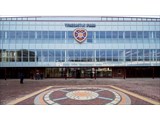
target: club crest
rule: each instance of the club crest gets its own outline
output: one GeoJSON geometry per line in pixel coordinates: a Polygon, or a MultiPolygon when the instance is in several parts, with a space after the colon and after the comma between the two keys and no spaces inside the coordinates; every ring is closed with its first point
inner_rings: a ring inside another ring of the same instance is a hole
{"type": "Polygon", "coordinates": [[[76,41],[78,41],[80,43],[84,42],[87,38],[87,30],[82,28],[78,28],[74,30],[73,35],[76,41]]]}

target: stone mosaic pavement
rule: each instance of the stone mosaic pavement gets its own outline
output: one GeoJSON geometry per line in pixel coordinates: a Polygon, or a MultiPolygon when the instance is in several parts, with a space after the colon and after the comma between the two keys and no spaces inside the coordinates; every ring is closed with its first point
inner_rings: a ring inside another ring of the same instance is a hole
{"type": "Polygon", "coordinates": [[[139,95],[129,91],[123,90],[125,89],[118,88],[114,86],[106,85],[103,85],[99,86],[55,86],[48,86],[47,88],[43,89],[40,90],[25,96],[16,100],[12,101],[9,103],[7,104],[26,105],[129,105],[134,104],[132,105],[138,104],[145,105],[160,104],[160,103],[157,102],[153,100],[139,95]]]}

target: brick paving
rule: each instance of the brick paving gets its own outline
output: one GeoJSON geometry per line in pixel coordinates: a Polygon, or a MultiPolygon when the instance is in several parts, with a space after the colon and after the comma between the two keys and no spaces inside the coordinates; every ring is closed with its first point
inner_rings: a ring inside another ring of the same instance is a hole
{"type": "MultiPolygon", "coordinates": [[[[23,97],[24,96],[31,93],[44,88],[48,86],[53,86],[54,88],[58,88],[67,86],[71,86],[72,87],[77,85],[80,86],[97,86],[112,85],[125,89],[143,96],[150,98],[159,102],[160,102],[160,79],[147,79],[149,78],[143,79],[145,78],[141,79],[140,78],[138,79],[95,79],[66,79],[68,80],[62,79],[52,79],[34,80],[26,79],[24,80],[24,84],[19,84],[19,80],[18,79],[0,80],[0,104],[6,104],[12,100],[23,97]]],[[[131,99],[131,104],[135,104],[136,105],[141,104],[139,105],[147,104],[147,105],[151,104],[144,101],[131,96],[129,96],[131,99]]],[[[33,104],[34,98],[37,96],[34,96],[30,98],[19,103],[17,104],[33,104]]],[[[98,102],[94,102],[96,105],[96,103],[99,104],[101,103],[100,100],[94,100],[98,102]]],[[[61,103],[63,103],[63,101],[67,103],[68,102],[64,100],[61,100],[61,103]]],[[[80,104],[84,104],[86,103],[82,103],[80,104]]]]}

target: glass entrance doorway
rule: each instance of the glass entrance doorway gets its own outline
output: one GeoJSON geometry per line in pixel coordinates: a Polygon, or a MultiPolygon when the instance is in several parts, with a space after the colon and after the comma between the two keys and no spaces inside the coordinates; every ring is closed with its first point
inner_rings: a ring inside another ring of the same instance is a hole
{"type": "Polygon", "coordinates": [[[93,78],[94,76],[94,68],[65,68],[67,69],[66,72],[67,78],[93,78]]]}

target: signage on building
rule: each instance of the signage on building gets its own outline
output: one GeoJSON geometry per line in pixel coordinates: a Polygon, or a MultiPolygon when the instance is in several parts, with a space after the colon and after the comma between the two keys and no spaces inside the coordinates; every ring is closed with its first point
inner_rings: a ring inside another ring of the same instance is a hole
{"type": "Polygon", "coordinates": [[[87,34],[88,36],[87,31],[87,30],[83,28],[78,28],[73,31],[73,35],[76,41],[78,41],[80,43],[84,42],[87,38],[87,34]]]}
{"type": "Polygon", "coordinates": [[[70,24],[66,23],[65,26],[66,27],[96,27],[96,24],[70,24]]]}

